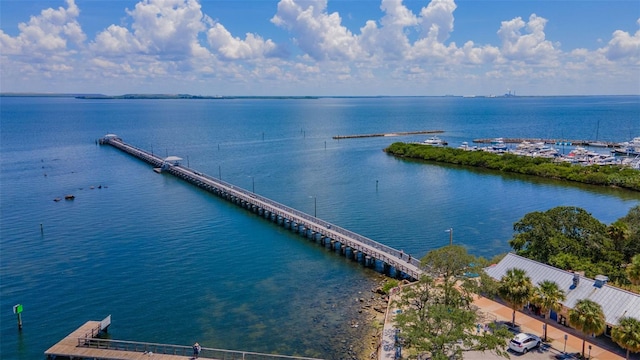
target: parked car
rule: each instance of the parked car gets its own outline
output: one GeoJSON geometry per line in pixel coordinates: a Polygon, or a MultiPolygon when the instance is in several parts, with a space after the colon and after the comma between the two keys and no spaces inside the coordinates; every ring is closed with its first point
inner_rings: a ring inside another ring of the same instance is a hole
{"type": "Polygon", "coordinates": [[[521,353],[525,353],[534,348],[540,345],[541,339],[537,336],[532,334],[526,333],[518,333],[509,343],[509,349],[513,350],[513,351],[521,353]]]}

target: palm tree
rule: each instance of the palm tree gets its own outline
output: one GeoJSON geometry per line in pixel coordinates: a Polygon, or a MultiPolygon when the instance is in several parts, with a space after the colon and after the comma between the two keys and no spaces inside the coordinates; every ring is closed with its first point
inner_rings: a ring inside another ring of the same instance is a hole
{"type": "Polygon", "coordinates": [[[627,266],[626,270],[628,278],[632,283],[636,285],[640,284],[640,254],[636,254],[632,259],[632,262],[627,266]]]}
{"type": "Polygon", "coordinates": [[[512,326],[516,327],[515,320],[516,309],[521,308],[529,301],[533,290],[533,286],[530,278],[526,274],[525,270],[515,268],[507,270],[506,274],[501,278],[498,291],[501,298],[510,304],[513,310],[512,317],[512,326]]]}
{"type": "Polygon", "coordinates": [[[563,291],[555,281],[545,280],[538,284],[538,286],[534,288],[532,299],[532,303],[540,307],[542,312],[545,313],[544,341],[547,341],[547,333],[548,321],[552,310],[556,312],[560,311],[562,308],[562,301],[566,300],[566,295],[564,289],[563,291]]]}
{"type": "Polygon", "coordinates": [[[609,237],[613,242],[616,250],[622,253],[624,248],[625,243],[629,237],[629,230],[627,225],[625,222],[618,220],[607,227],[606,231],[609,237]]]}
{"type": "Polygon", "coordinates": [[[569,319],[570,325],[582,332],[583,336],[582,352],[582,356],[584,359],[586,336],[590,334],[599,335],[604,332],[606,325],[605,317],[601,306],[597,303],[588,299],[581,299],[575,304],[574,308],[569,311],[569,319]]]}
{"type": "Polygon", "coordinates": [[[612,338],[618,345],[627,350],[626,357],[627,360],[629,359],[630,352],[640,352],[640,321],[634,318],[628,317],[624,317],[619,322],[619,324],[612,329],[612,338]]]}

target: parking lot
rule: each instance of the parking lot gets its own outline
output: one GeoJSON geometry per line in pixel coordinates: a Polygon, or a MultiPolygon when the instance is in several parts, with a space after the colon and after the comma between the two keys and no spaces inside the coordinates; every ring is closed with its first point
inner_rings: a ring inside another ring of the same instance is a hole
{"type": "MultiPolygon", "coordinates": [[[[524,354],[517,353],[509,350],[509,356],[511,359],[534,360],[546,360],[555,359],[555,356],[560,353],[547,344],[543,344],[538,347],[531,350],[528,353],[524,354]]],[[[494,354],[489,352],[483,352],[475,351],[473,352],[467,352],[463,355],[465,360],[496,360],[500,359],[504,360],[505,358],[494,354]]]]}
{"type": "MultiPolygon", "coordinates": [[[[583,342],[581,334],[567,327],[551,322],[548,327],[548,341],[524,354],[521,354],[508,350],[509,358],[520,360],[556,360],[556,355],[560,354],[565,350],[570,353],[575,353],[581,351],[583,342]]],[[[594,360],[625,360],[625,352],[610,340],[601,336],[597,338],[588,337],[585,346],[585,355],[594,360]]],[[[488,321],[494,321],[498,323],[505,323],[511,320],[512,314],[512,309],[505,305],[483,297],[478,297],[473,304],[485,315],[488,321]]],[[[517,332],[526,332],[542,337],[544,322],[540,317],[518,311],[516,319],[518,326],[517,332]]],[[[506,359],[488,352],[464,352],[464,360],[491,360],[506,359]]],[[[390,316],[386,321],[385,328],[389,325],[390,334],[388,338],[383,336],[383,344],[387,342],[393,345],[393,328],[390,316]]],[[[395,358],[395,351],[380,351],[378,360],[389,360],[395,358]]],[[[636,353],[630,355],[630,360],[640,360],[640,354],[636,353]]]]}

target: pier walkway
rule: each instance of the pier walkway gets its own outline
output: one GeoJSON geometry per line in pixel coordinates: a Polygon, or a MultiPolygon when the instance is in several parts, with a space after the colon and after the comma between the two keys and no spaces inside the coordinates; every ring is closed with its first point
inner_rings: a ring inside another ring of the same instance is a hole
{"type": "MultiPolygon", "coordinates": [[[[181,360],[192,359],[193,351],[192,346],[151,343],[117,340],[100,338],[99,334],[104,334],[100,321],[88,321],[49,349],[45,351],[46,360],[150,360],[181,360]]],[[[202,347],[198,359],[207,360],[211,359],[238,360],[322,360],[312,358],[258,353],[218,349],[202,347]]]]}
{"type": "Polygon", "coordinates": [[[359,262],[366,266],[376,268],[380,266],[385,274],[401,278],[418,279],[423,272],[418,259],[412,258],[400,251],[348,230],[265,197],[181,165],[176,157],[161,158],[153,154],[126,143],[114,134],[109,134],[99,140],[100,144],[109,145],[140,159],[154,166],[158,172],[169,173],[190,183],[274,222],[313,240],[334,251],[339,251],[341,255],[359,262]]]}

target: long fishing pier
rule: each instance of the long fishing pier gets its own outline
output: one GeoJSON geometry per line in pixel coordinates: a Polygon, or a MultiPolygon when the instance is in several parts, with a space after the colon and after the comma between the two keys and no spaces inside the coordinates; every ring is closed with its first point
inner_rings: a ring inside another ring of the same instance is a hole
{"type": "Polygon", "coordinates": [[[270,199],[184,166],[179,162],[180,158],[172,156],[163,159],[151,153],[126,143],[116,135],[110,133],[97,141],[101,144],[109,145],[124,152],[151,164],[156,172],[168,173],[246,209],[312,240],[319,243],[327,248],[368,267],[375,268],[381,267],[383,273],[399,278],[418,279],[423,272],[418,260],[400,251],[353,232],[270,199]]]}

